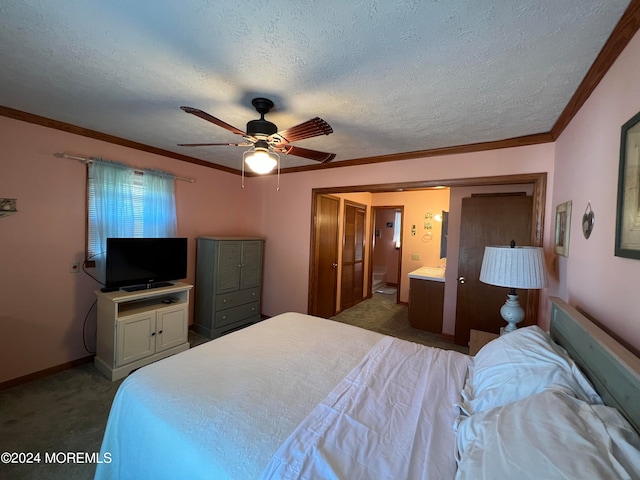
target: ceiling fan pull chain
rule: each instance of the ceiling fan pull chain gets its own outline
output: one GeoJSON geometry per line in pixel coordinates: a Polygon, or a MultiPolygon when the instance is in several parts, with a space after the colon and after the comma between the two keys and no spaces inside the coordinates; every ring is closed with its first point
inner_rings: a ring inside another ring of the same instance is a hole
{"type": "Polygon", "coordinates": [[[245,162],[243,158],[242,165],[241,183],[241,188],[244,189],[245,187],[244,181],[245,177],[245,162]]]}

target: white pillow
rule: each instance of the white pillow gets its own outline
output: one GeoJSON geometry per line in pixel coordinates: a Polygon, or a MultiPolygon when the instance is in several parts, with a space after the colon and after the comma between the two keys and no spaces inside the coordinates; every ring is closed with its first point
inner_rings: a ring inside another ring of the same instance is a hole
{"type": "Polygon", "coordinates": [[[591,405],[557,390],[548,390],[509,404],[468,417],[462,417],[456,435],[458,468],[456,480],[511,479],[525,480],[582,479],[640,479],[640,437],[615,409],[601,405],[591,405]]]}
{"type": "Polygon", "coordinates": [[[503,335],[484,346],[475,357],[469,372],[462,395],[461,409],[469,415],[507,404],[548,389],[558,389],[591,404],[602,404],[602,400],[564,349],[554,343],[549,335],[536,326],[529,326],[503,335]]]}

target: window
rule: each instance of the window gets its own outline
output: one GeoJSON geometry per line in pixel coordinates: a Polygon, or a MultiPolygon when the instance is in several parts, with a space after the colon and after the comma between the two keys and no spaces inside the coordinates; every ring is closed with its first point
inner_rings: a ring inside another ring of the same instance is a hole
{"type": "Polygon", "coordinates": [[[402,214],[400,211],[396,211],[395,214],[394,229],[394,233],[393,240],[396,249],[399,249],[401,245],[401,232],[402,214]]]}
{"type": "Polygon", "coordinates": [[[144,170],[140,172],[124,164],[103,160],[95,159],[89,164],[88,175],[88,260],[95,260],[98,268],[104,265],[107,237],[175,237],[177,232],[174,184],[175,176],[155,170],[144,170]]]}

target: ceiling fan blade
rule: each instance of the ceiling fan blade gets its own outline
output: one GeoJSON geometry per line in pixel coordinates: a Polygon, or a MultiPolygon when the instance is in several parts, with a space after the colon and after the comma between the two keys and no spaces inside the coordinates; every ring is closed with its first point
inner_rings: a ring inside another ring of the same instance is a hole
{"type": "Polygon", "coordinates": [[[203,111],[195,108],[184,106],[179,107],[187,113],[192,114],[212,123],[236,134],[243,136],[245,135],[245,132],[219,119],[218,119],[203,111]]]}
{"type": "Polygon", "coordinates": [[[321,162],[322,163],[328,163],[336,157],[336,154],[307,149],[290,145],[286,145],[279,148],[278,150],[284,154],[297,156],[321,162]]]}
{"type": "Polygon", "coordinates": [[[290,143],[322,135],[327,135],[332,134],[333,130],[328,123],[319,117],[316,117],[312,119],[295,126],[282,131],[278,132],[272,136],[277,143],[278,144],[283,144],[290,143]]]}
{"type": "Polygon", "coordinates": [[[203,143],[181,144],[177,144],[178,146],[189,147],[211,146],[250,146],[253,144],[246,142],[248,143],[203,143]]]}

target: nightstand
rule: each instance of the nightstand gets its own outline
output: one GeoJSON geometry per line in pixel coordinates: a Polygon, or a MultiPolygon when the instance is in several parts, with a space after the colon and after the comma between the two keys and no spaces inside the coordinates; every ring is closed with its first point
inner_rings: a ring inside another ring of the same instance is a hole
{"type": "Polygon", "coordinates": [[[499,335],[497,334],[482,331],[471,329],[470,331],[469,354],[473,356],[477,354],[480,349],[485,345],[491,341],[499,337],[499,335]]]}

